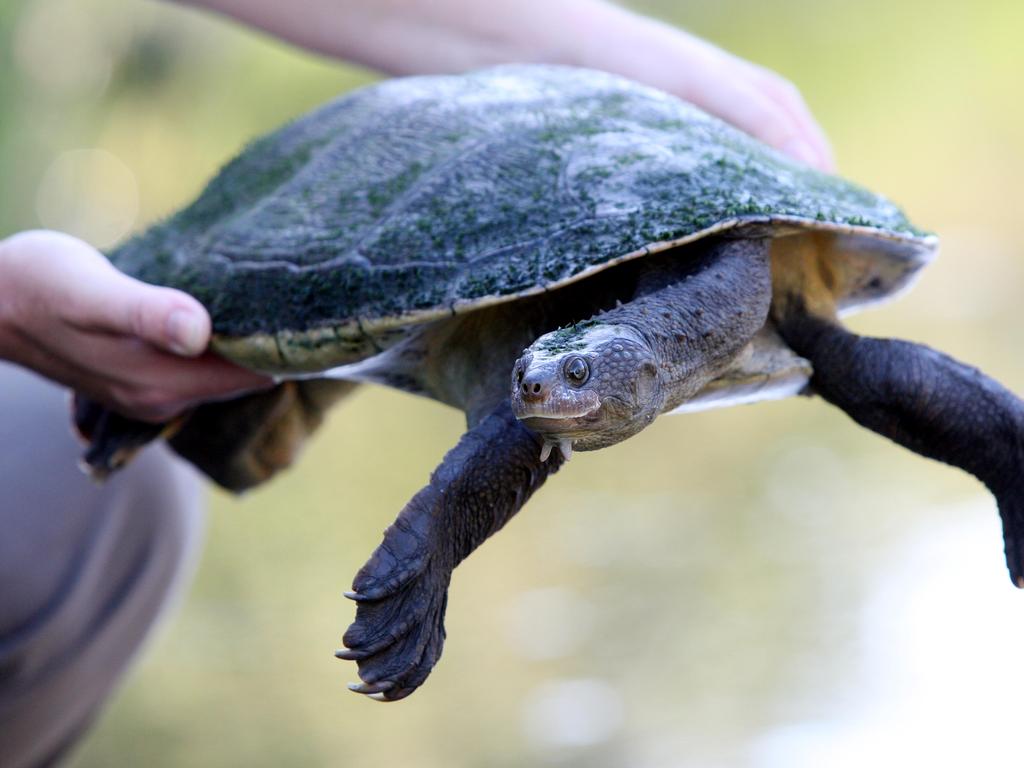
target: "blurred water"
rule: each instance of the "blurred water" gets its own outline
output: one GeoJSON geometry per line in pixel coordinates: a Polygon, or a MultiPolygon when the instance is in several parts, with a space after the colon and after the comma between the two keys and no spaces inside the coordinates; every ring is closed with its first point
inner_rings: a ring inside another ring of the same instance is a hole
{"type": "MultiPolygon", "coordinates": [[[[446,655],[425,689],[398,706],[376,706],[344,690],[356,671],[331,656],[353,610],[340,596],[387,524],[463,430],[460,414],[406,395],[366,389],[339,408],[296,471],[239,501],[213,494],[208,549],[194,590],[176,621],[162,635],[75,762],[82,766],[132,765],[504,767],[542,765],[635,768],[1013,763],[1013,694],[1020,684],[1023,601],[1005,579],[995,505],[975,481],[870,436],[821,402],[796,400],[665,419],[625,445],[576,457],[509,527],[458,569],[450,599],[446,655]]],[[[1024,389],[1018,293],[1024,268],[1018,256],[1024,108],[1019,96],[1024,5],[1006,0],[973,5],[936,0],[682,4],[652,0],[641,4],[797,81],[834,141],[842,172],[894,197],[944,239],[943,255],[904,300],[852,321],[857,330],[923,340],[978,365],[1019,391],[1024,389]]],[[[179,7],[112,0],[17,0],[0,5],[0,233],[47,223],[77,230],[101,244],[178,208],[248,139],[371,77],[363,71],[339,67],[179,7]]]]}
{"type": "Polygon", "coordinates": [[[981,522],[988,505],[971,502],[956,512],[956,522],[920,526],[910,541],[892,552],[878,573],[863,606],[857,648],[849,662],[856,672],[856,684],[841,687],[831,704],[811,718],[774,727],[752,746],[750,764],[759,768],[839,768],[868,765],[915,765],[946,766],[1013,764],[1018,748],[1017,693],[1024,682],[1024,666],[1017,661],[1024,622],[1017,595],[1004,588],[1005,573],[988,551],[993,526],[981,522]]]}

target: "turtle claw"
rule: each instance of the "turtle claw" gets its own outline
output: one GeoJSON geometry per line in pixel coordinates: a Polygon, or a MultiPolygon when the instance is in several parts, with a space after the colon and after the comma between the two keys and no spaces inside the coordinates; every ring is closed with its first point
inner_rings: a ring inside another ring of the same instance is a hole
{"type": "Polygon", "coordinates": [[[371,697],[382,694],[391,689],[396,685],[390,681],[382,681],[377,683],[348,683],[348,689],[356,693],[367,695],[371,697]]]}
{"type": "Polygon", "coordinates": [[[339,659],[357,661],[361,683],[349,688],[364,695],[378,695],[387,700],[396,700],[409,695],[426,680],[441,654],[445,635],[443,620],[451,571],[431,561],[426,570],[399,592],[377,600],[364,599],[358,602],[355,620],[344,635],[345,648],[335,653],[339,659]]]}
{"type": "Polygon", "coordinates": [[[337,649],[334,653],[335,657],[342,660],[351,661],[357,661],[363,658],[367,655],[365,652],[355,651],[345,648],[341,649],[337,649]]]}
{"type": "Polygon", "coordinates": [[[424,681],[440,657],[444,639],[443,618],[453,563],[445,548],[439,545],[433,529],[445,501],[445,496],[429,485],[415,496],[385,533],[384,540],[354,579],[353,589],[345,595],[357,603],[356,619],[343,636],[345,648],[335,654],[340,659],[356,661],[365,689],[359,688],[359,693],[384,695],[389,701],[407,696],[424,681]]]}

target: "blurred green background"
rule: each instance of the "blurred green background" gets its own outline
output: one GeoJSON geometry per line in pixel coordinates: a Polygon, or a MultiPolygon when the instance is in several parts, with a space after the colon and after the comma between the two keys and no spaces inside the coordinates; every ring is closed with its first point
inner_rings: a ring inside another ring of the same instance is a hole
{"type": "MultiPolygon", "coordinates": [[[[995,504],[971,478],[903,451],[864,431],[820,401],[794,400],[662,420],[629,443],[576,458],[511,525],[457,571],[449,605],[446,655],[426,686],[402,704],[381,707],[344,690],[356,669],[331,657],[354,608],[340,596],[386,526],[462,431],[462,415],[411,396],[366,388],[339,408],[297,469],[241,501],[213,493],[207,543],[194,587],[76,758],[76,766],[406,766],[421,768],[537,766],[803,766],[1004,764],[1017,750],[1014,691],[1024,686],[1024,602],[1005,577],[995,504]]],[[[983,368],[1017,391],[1024,390],[1019,244],[1024,170],[1024,3],[1008,0],[970,4],[948,0],[722,0],[711,4],[651,0],[634,6],[679,24],[796,81],[833,140],[842,173],[889,195],[943,238],[943,255],[904,300],[853,320],[856,330],[928,342],[983,368]]],[[[0,234],[42,225],[66,229],[103,247],[187,202],[244,141],[375,76],[321,60],[193,10],[133,0],[5,0],[0,6],[0,234]]]]}

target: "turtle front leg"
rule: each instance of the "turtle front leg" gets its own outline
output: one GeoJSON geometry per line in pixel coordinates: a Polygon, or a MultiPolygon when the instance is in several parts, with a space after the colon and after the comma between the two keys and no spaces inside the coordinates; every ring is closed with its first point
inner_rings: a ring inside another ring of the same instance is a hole
{"type": "Polygon", "coordinates": [[[834,319],[809,312],[801,301],[791,299],[783,316],[777,317],[780,332],[789,345],[813,364],[812,390],[843,410],[858,423],[922,455],[956,466],[978,477],[996,497],[1002,520],[1007,564],[1013,584],[1024,589],[1024,401],[985,374],[927,346],[899,340],[861,337],[844,329],[834,319]]]}
{"type": "Polygon", "coordinates": [[[540,460],[541,440],[515,419],[507,400],[464,435],[431,476],[429,484],[415,495],[385,533],[383,542],[354,578],[353,591],[345,594],[358,602],[356,618],[343,637],[346,649],[337,651],[338,658],[357,661],[363,684],[350,686],[353,690],[385,700],[403,699],[423,683],[440,657],[445,635],[443,621],[452,570],[487,538],[501,528],[562,463],[562,456],[552,455],[545,463],[540,460]]]}

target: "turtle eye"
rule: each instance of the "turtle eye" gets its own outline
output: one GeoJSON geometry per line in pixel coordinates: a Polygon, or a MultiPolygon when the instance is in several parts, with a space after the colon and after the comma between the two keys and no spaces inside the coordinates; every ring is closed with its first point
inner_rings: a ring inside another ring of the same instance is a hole
{"type": "Polygon", "coordinates": [[[590,374],[590,369],[585,359],[579,356],[574,356],[566,360],[563,370],[569,382],[576,386],[581,386],[586,382],[590,374]]]}

